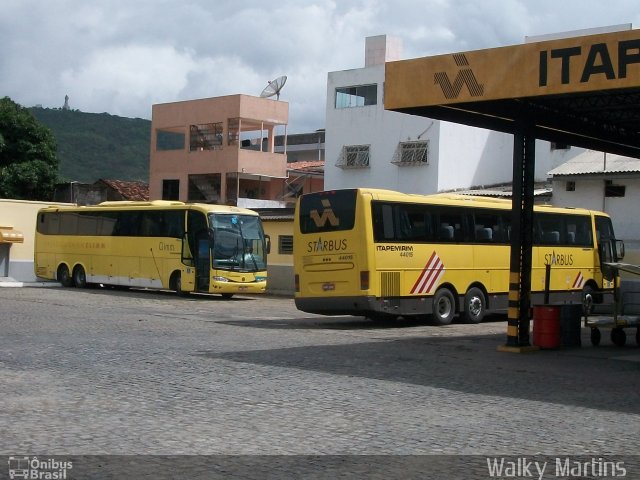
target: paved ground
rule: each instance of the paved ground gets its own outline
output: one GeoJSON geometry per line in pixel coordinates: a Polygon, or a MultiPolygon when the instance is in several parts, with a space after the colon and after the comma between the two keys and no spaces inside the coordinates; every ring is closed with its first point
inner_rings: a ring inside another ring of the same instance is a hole
{"type": "Polygon", "coordinates": [[[0,414],[0,453],[11,455],[427,455],[582,455],[589,458],[606,455],[630,455],[640,453],[640,351],[631,340],[626,348],[614,347],[606,336],[598,349],[591,346],[584,331],[583,347],[524,354],[500,353],[496,348],[506,340],[505,318],[497,317],[478,325],[453,324],[444,328],[410,322],[377,326],[361,318],[312,316],[297,311],[291,299],[270,297],[239,297],[226,301],[218,297],[196,296],[185,299],[164,292],[38,288],[0,288],[0,377],[3,393],[0,414]]]}

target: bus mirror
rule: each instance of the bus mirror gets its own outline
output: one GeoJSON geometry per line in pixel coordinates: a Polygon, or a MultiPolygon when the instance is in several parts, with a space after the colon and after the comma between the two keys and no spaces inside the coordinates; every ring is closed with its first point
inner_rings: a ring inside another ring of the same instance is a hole
{"type": "Polygon", "coordinates": [[[265,249],[267,254],[269,254],[271,249],[271,244],[270,237],[269,235],[265,235],[265,249]]]}
{"type": "Polygon", "coordinates": [[[617,262],[622,261],[625,255],[625,249],[624,242],[621,240],[615,240],[615,259],[617,262]]]}

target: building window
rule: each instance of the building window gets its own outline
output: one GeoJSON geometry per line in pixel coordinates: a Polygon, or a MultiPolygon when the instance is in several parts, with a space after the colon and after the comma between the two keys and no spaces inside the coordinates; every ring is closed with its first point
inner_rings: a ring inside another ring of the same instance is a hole
{"type": "Polygon", "coordinates": [[[159,151],[184,150],[185,146],[185,137],[184,133],[180,132],[166,130],[162,130],[158,129],[156,132],[156,150],[159,151]]]}
{"type": "Polygon", "coordinates": [[[623,185],[615,185],[610,181],[606,181],[605,186],[605,197],[624,197],[626,192],[626,187],[623,185]]]}
{"type": "Polygon", "coordinates": [[[550,142],[550,149],[551,151],[558,150],[568,150],[572,147],[571,146],[564,143],[556,142],[550,142]]]}
{"type": "Polygon", "coordinates": [[[227,122],[227,145],[232,146],[238,145],[240,125],[240,118],[229,118],[227,122]]]}
{"type": "Polygon", "coordinates": [[[428,165],[428,141],[415,141],[401,142],[399,143],[395,153],[392,162],[397,165],[428,165]]]}
{"type": "Polygon", "coordinates": [[[371,85],[367,85],[343,87],[336,88],[335,93],[335,108],[347,108],[373,105],[377,105],[377,87],[376,83],[371,85]]]}
{"type": "Polygon", "coordinates": [[[168,180],[163,180],[162,189],[162,200],[179,200],[179,185],[180,181],[177,179],[172,179],[168,180]]]}
{"type": "Polygon", "coordinates": [[[284,254],[288,255],[293,254],[293,235],[278,235],[278,254],[284,254]]]}
{"type": "Polygon", "coordinates": [[[566,184],[566,191],[572,192],[575,191],[576,186],[575,181],[567,181],[566,184]]]}
{"type": "Polygon", "coordinates": [[[370,145],[352,145],[350,146],[344,146],[342,150],[341,156],[335,165],[341,168],[369,168],[369,157],[370,145]]]}
{"type": "Polygon", "coordinates": [[[216,203],[220,201],[221,181],[221,173],[216,174],[206,174],[188,175],[188,184],[187,201],[192,202],[197,202],[216,203]]]}
{"type": "Polygon", "coordinates": [[[223,125],[220,121],[219,123],[212,123],[190,126],[190,151],[214,150],[222,148],[223,129],[223,125]]]}

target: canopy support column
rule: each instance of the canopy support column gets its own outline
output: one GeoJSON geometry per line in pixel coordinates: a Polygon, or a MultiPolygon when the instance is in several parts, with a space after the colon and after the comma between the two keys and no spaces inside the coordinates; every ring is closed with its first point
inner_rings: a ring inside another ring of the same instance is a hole
{"type": "Polygon", "coordinates": [[[533,219],[535,164],[535,139],[533,126],[523,121],[519,121],[514,134],[513,171],[512,216],[511,244],[507,338],[506,347],[529,347],[531,279],[533,235],[533,219]]]}

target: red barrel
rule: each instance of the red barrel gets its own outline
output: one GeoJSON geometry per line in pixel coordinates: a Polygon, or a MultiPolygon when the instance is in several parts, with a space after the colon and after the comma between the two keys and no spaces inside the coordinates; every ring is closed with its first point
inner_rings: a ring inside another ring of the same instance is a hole
{"type": "Polygon", "coordinates": [[[560,316],[560,306],[541,305],[543,306],[533,306],[533,318],[534,322],[533,333],[533,344],[541,348],[556,348],[560,347],[561,343],[560,316]]]}

